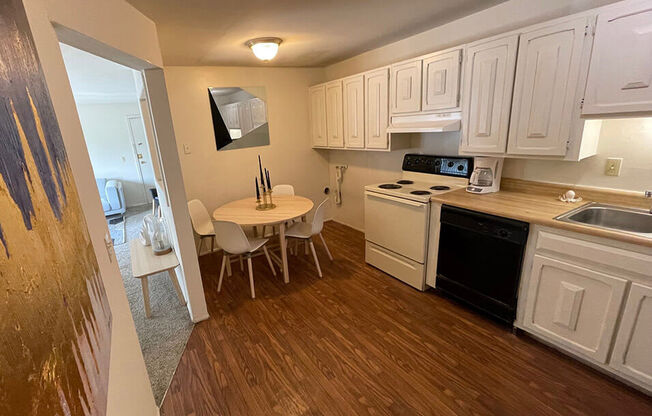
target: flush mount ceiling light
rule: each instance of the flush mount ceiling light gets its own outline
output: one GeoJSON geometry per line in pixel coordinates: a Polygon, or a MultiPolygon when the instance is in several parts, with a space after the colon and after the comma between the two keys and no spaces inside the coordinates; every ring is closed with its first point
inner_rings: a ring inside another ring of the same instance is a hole
{"type": "Polygon", "coordinates": [[[263,38],[258,38],[250,40],[245,43],[246,46],[250,47],[255,56],[259,59],[265,61],[269,61],[275,57],[278,51],[279,46],[282,42],[282,39],[275,37],[267,37],[263,38]]]}

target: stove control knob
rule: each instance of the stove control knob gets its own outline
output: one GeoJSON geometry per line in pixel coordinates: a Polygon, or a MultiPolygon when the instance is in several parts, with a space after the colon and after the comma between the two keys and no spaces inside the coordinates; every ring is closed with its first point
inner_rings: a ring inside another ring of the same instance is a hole
{"type": "Polygon", "coordinates": [[[449,161],[448,163],[448,167],[452,167],[454,166],[454,162],[453,161],[449,161]]]}

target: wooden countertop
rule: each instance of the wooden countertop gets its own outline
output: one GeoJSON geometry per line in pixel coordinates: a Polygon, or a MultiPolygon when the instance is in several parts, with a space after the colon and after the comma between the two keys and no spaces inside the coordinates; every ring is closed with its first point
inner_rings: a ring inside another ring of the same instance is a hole
{"type": "Polygon", "coordinates": [[[505,178],[501,184],[501,191],[494,193],[481,195],[468,193],[465,189],[461,189],[434,196],[430,199],[435,202],[504,217],[555,228],[568,230],[645,246],[652,247],[652,238],[647,238],[623,232],[609,230],[554,220],[557,216],[579,207],[589,202],[597,202],[630,207],[645,208],[649,207],[649,201],[642,197],[642,193],[615,191],[584,187],[559,185],[510,179],[505,178]],[[576,203],[563,203],[556,198],[568,189],[574,189],[578,195],[583,197],[583,201],[576,203]]]}

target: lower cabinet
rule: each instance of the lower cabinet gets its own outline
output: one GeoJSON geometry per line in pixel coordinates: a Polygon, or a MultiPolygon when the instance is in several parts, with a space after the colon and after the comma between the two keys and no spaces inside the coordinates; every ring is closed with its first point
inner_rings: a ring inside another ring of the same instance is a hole
{"type": "Polygon", "coordinates": [[[528,243],[521,281],[516,325],[544,341],[648,392],[652,394],[652,248],[632,245],[576,233],[534,226],[528,243]]]}
{"type": "Polygon", "coordinates": [[[624,310],[610,363],[613,367],[637,380],[652,391],[652,287],[634,283],[631,287],[628,299],[624,310]]]}
{"type": "Polygon", "coordinates": [[[537,254],[533,262],[524,325],[529,328],[550,338],[571,349],[602,363],[606,362],[615,328],[625,292],[627,281],[601,272],[537,254]]]}

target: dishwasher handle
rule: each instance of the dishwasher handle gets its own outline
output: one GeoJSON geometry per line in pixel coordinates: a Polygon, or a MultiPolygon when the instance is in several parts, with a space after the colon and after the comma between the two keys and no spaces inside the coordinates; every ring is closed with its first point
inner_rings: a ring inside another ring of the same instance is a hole
{"type": "Polygon", "coordinates": [[[388,200],[416,207],[423,208],[427,206],[427,203],[421,203],[407,199],[395,197],[383,194],[375,193],[376,192],[365,191],[365,196],[369,197],[388,200]]]}

